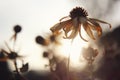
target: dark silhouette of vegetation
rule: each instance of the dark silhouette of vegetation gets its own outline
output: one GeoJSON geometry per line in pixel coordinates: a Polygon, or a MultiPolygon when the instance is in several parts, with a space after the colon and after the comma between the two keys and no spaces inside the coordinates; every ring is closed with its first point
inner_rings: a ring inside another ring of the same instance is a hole
{"type": "Polygon", "coordinates": [[[99,41],[98,46],[99,44],[99,48],[103,48],[104,49],[102,54],[104,55],[100,61],[99,62],[100,65],[98,69],[95,73],[95,75],[101,79],[102,80],[120,80],[120,69],[119,71],[120,63],[120,36],[119,38],[120,30],[120,26],[119,26],[111,32],[107,33],[102,37],[101,38],[99,41]]]}

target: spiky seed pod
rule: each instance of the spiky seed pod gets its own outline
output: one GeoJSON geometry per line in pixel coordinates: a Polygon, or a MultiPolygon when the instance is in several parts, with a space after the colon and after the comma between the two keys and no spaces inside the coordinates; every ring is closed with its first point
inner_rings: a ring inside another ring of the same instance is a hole
{"type": "Polygon", "coordinates": [[[76,7],[75,9],[74,7],[72,11],[71,9],[70,15],[71,19],[73,19],[77,17],[84,17],[88,16],[88,14],[86,10],[80,7],[76,7]]]}
{"type": "Polygon", "coordinates": [[[8,55],[9,59],[16,59],[18,56],[16,52],[12,52],[8,55]]]}

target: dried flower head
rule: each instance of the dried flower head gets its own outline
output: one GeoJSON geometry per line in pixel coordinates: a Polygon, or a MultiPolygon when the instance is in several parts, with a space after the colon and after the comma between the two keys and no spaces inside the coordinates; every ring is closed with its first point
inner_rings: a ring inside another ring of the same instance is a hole
{"type": "Polygon", "coordinates": [[[19,25],[16,25],[13,27],[14,35],[11,35],[13,36],[9,39],[12,40],[16,41],[18,33],[20,33],[22,29],[23,28],[19,25]]]}
{"type": "Polygon", "coordinates": [[[82,16],[80,17],[84,16],[83,17],[89,16],[88,15],[87,11],[82,8],[77,7],[75,8],[70,12],[70,16],[72,19],[78,17],[82,16]]]}
{"type": "Polygon", "coordinates": [[[20,25],[15,25],[14,28],[13,28],[15,33],[19,33],[22,29],[20,25]]]}
{"type": "Polygon", "coordinates": [[[18,57],[20,59],[24,57],[19,55],[15,52],[10,52],[10,53],[4,50],[1,51],[5,54],[7,55],[1,58],[0,57],[0,61],[2,61],[13,60],[13,61],[17,59],[18,57]]]}
{"type": "Polygon", "coordinates": [[[91,48],[93,47],[87,47],[89,48],[84,48],[83,50],[83,54],[82,55],[84,58],[86,60],[90,63],[92,63],[95,59],[98,54],[98,50],[96,49],[91,48]]]}
{"type": "Polygon", "coordinates": [[[47,46],[48,45],[48,41],[41,36],[37,36],[36,39],[36,43],[41,44],[39,45],[47,46]]]}
{"type": "Polygon", "coordinates": [[[75,7],[77,8],[73,8],[73,9],[70,13],[70,15],[65,17],[61,18],[59,23],[56,24],[52,27],[50,29],[54,34],[58,34],[62,28],[65,33],[65,37],[63,38],[70,39],[74,39],[79,32],[80,37],[85,41],[88,41],[82,37],[81,32],[81,27],[82,25],[85,31],[86,31],[90,38],[94,39],[95,41],[95,38],[92,31],[93,30],[97,32],[99,38],[102,34],[102,29],[99,23],[108,24],[111,29],[111,24],[107,23],[107,22],[92,18],[89,18],[87,17],[88,15],[87,11],[80,7],[75,7]],[[67,19],[65,18],[70,18],[70,19],[62,21],[63,19],[67,19]],[[70,35],[67,34],[70,33],[70,35]]]}
{"type": "Polygon", "coordinates": [[[12,53],[8,54],[9,59],[16,59],[18,56],[19,55],[15,52],[10,52],[12,53]]]}
{"type": "Polygon", "coordinates": [[[25,73],[23,72],[27,72],[29,68],[29,64],[27,62],[26,64],[22,64],[22,67],[20,68],[20,72],[25,73]]]}
{"type": "Polygon", "coordinates": [[[48,58],[49,56],[49,52],[45,52],[47,51],[43,52],[43,56],[44,58],[48,58]]]}
{"type": "Polygon", "coordinates": [[[61,33],[57,33],[57,35],[55,34],[51,34],[48,36],[49,40],[51,43],[55,43],[56,45],[60,45],[61,44],[60,39],[61,33]]]}

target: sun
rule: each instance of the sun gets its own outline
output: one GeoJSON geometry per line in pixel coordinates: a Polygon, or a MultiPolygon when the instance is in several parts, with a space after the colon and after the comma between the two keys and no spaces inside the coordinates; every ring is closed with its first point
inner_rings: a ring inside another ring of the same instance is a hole
{"type": "Polygon", "coordinates": [[[70,58],[70,65],[73,67],[78,67],[78,66],[82,68],[82,66],[83,68],[86,63],[82,56],[82,48],[87,47],[88,47],[88,43],[79,38],[79,36],[78,36],[71,42],[72,41],[67,39],[63,40],[62,52],[61,55],[65,57],[70,58]]]}

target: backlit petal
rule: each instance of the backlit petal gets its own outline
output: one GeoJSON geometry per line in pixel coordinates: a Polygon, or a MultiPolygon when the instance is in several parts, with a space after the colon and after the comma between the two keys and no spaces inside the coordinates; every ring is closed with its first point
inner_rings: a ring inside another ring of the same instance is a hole
{"type": "Polygon", "coordinates": [[[78,32],[78,29],[73,29],[69,36],[64,37],[67,39],[73,39],[77,36],[78,32]]]}
{"type": "Polygon", "coordinates": [[[63,29],[65,33],[66,38],[67,36],[67,35],[73,28],[72,22],[70,20],[65,26],[63,29]]]}
{"type": "Polygon", "coordinates": [[[100,24],[93,20],[89,20],[90,23],[88,23],[90,25],[91,29],[96,30],[99,38],[102,35],[102,29],[101,26],[99,25],[100,24]],[[91,23],[91,24],[90,24],[91,23]]]}
{"type": "Polygon", "coordinates": [[[92,18],[88,18],[91,20],[96,21],[101,23],[108,24],[110,28],[112,27],[111,24],[104,21],[92,18]]]}
{"type": "Polygon", "coordinates": [[[77,18],[73,19],[72,19],[69,24],[70,25],[68,25],[64,28],[67,28],[67,26],[70,27],[66,30],[67,32],[65,33],[68,33],[69,31],[70,35],[69,36],[66,34],[67,35],[66,38],[69,39],[74,39],[78,33],[79,29],[79,22],[77,18]]]}
{"type": "Polygon", "coordinates": [[[62,22],[61,21],[66,21],[70,19],[70,17],[68,16],[66,16],[62,18],[58,21],[62,22]],[[64,20],[64,19],[65,19],[66,20],[64,20]]]}
{"type": "Polygon", "coordinates": [[[89,41],[85,39],[84,39],[81,34],[81,24],[79,24],[79,32],[80,38],[87,42],[89,41]]]}
{"type": "Polygon", "coordinates": [[[56,24],[52,27],[50,29],[53,33],[57,33],[58,32],[69,23],[70,20],[66,20],[68,21],[61,22],[56,24]]]}
{"type": "Polygon", "coordinates": [[[89,23],[84,23],[83,26],[84,30],[86,31],[90,38],[94,39],[95,40],[94,36],[91,30],[90,25],[87,24],[89,23]]]}

